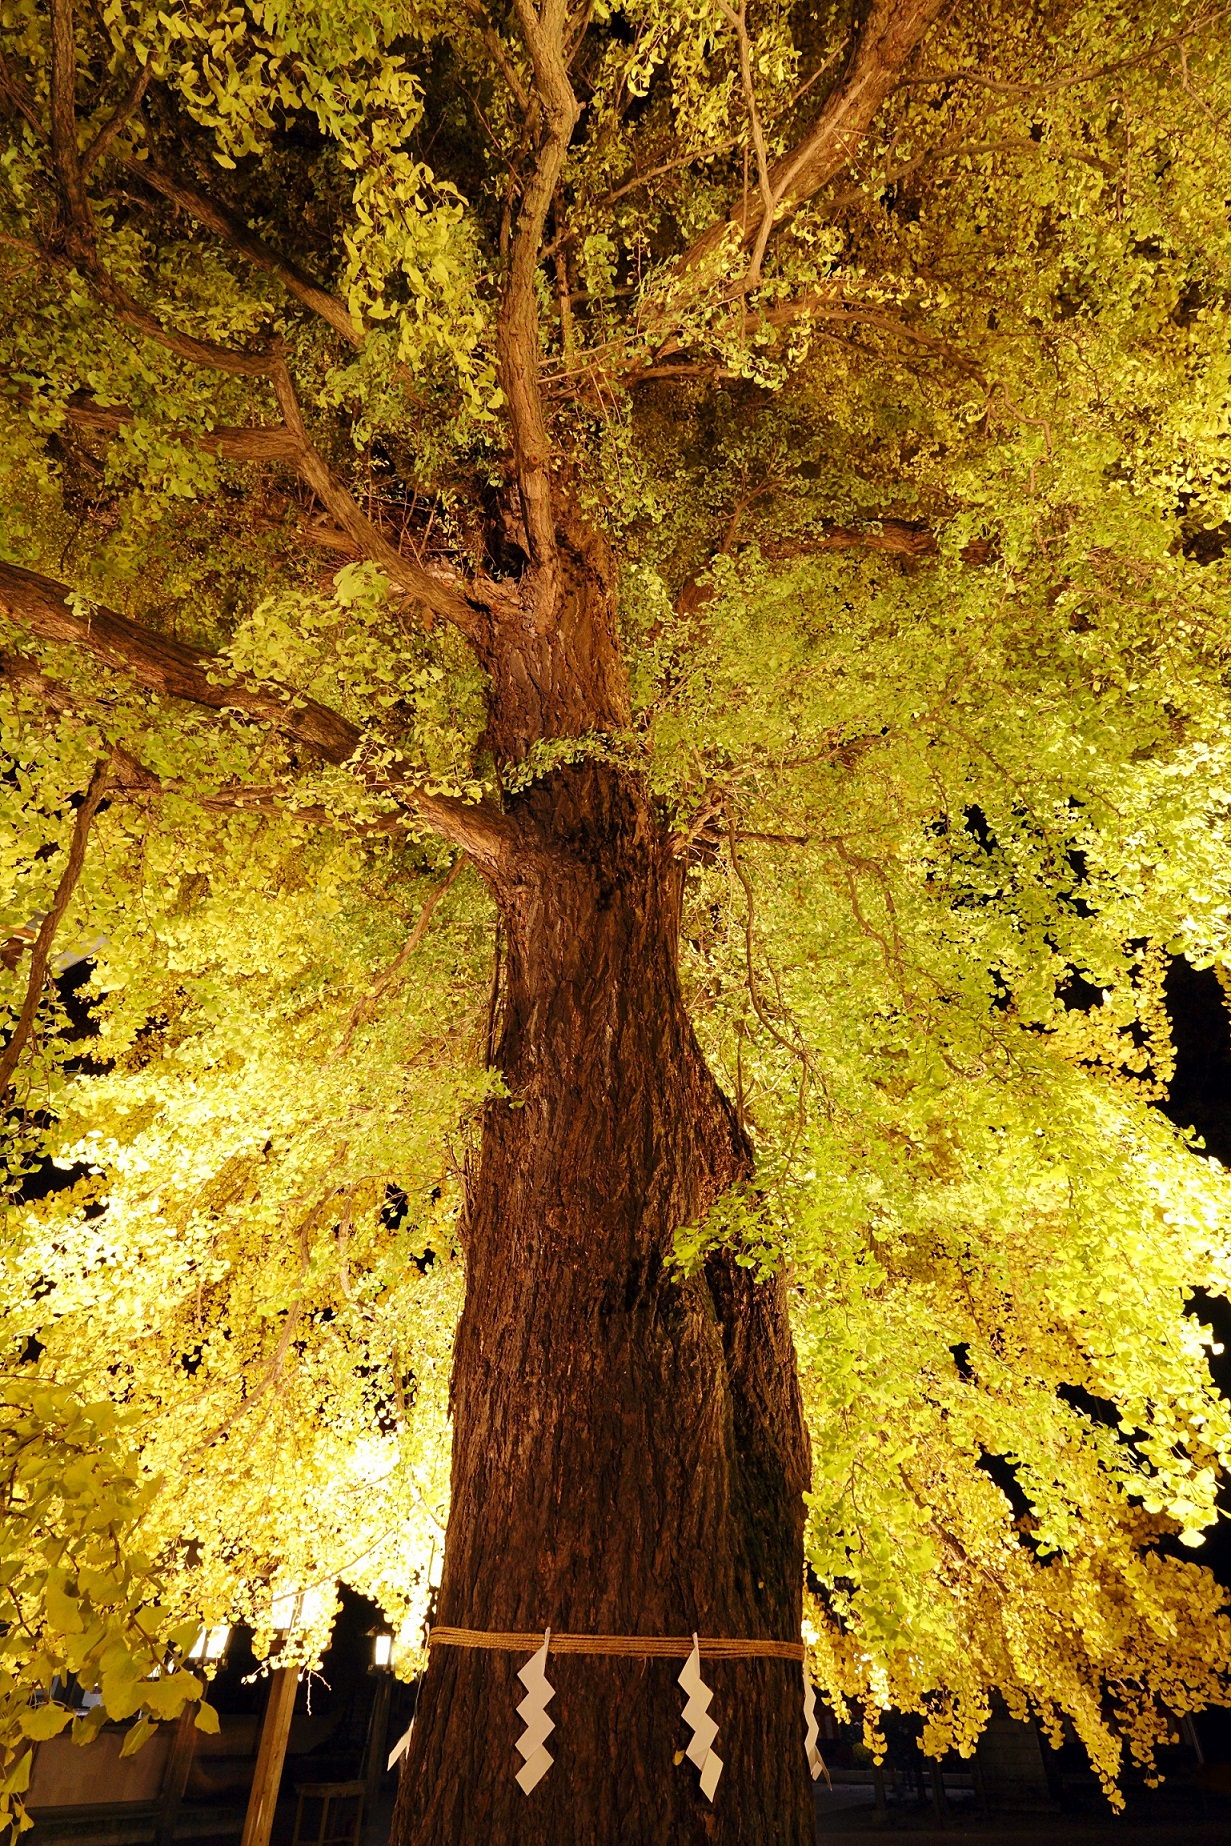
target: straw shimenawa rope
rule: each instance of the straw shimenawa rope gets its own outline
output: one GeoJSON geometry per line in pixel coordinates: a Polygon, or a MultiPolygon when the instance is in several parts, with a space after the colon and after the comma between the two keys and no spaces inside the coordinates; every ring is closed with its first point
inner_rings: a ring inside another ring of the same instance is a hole
{"type": "MultiPolygon", "coordinates": [[[[687,1659],[694,1645],[694,1637],[591,1635],[551,1631],[549,1643],[550,1653],[676,1658],[687,1659]]],[[[543,1645],[544,1631],[533,1633],[500,1633],[434,1625],[429,1632],[428,1645],[462,1647],[511,1652],[535,1651],[543,1645]]],[[[701,1657],[711,1659],[763,1657],[804,1662],[804,1643],[777,1640],[697,1637],[701,1657]]]]}

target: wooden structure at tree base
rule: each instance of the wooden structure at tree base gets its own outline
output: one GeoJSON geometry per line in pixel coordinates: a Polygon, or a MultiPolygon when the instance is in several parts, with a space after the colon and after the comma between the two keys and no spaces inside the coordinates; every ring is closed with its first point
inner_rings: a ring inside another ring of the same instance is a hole
{"type": "Polygon", "coordinates": [[[299,1673],[295,1668],[279,1668],[272,1674],[268,1701],[263,1722],[256,1767],[240,1846],[269,1846],[274,1817],[293,1713],[299,1673]]]}

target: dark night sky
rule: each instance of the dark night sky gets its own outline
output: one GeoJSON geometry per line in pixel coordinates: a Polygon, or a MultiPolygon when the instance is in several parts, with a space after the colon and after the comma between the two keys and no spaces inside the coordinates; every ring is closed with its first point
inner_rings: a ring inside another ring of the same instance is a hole
{"type": "Polygon", "coordinates": [[[1176,1053],[1176,1068],[1169,1099],[1162,1111],[1180,1126],[1195,1128],[1205,1141],[1208,1152],[1231,1168],[1231,1025],[1221,984],[1214,969],[1196,970],[1179,957],[1172,962],[1166,981],[1166,995],[1176,1053]]]}
{"type": "MultiPolygon", "coordinates": [[[[1220,982],[1214,969],[1196,970],[1178,957],[1172,964],[1166,980],[1166,996],[1176,1056],[1176,1067],[1168,1101],[1160,1107],[1175,1124],[1196,1130],[1204,1140],[1208,1154],[1231,1168],[1231,1021],[1220,982]]],[[[1231,1302],[1200,1295],[1192,1305],[1203,1321],[1211,1325],[1227,1350],[1211,1359],[1212,1371],[1224,1395],[1231,1396],[1231,1302]]],[[[1214,1569],[1223,1583],[1231,1587],[1231,1519],[1224,1519],[1194,1556],[1214,1569]]],[[[1223,1508],[1231,1513],[1231,1496],[1223,1486],[1223,1508]]]]}

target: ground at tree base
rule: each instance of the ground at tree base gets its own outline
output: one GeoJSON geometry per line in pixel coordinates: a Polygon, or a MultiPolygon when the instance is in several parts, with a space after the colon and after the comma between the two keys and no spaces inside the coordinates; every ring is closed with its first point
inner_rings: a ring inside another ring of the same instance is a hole
{"type": "Polygon", "coordinates": [[[875,1812],[870,1790],[839,1785],[831,1791],[821,1786],[816,1792],[817,1842],[857,1835],[909,1838],[913,1846],[946,1846],[957,1840],[968,1846],[999,1846],[1007,1840],[1014,1846],[1115,1846],[1226,1846],[1231,1837],[1231,1799],[1206,1798],[1206,1813],[1195,1814],[1181,1789],[1173,1791],[1172,1812],[1165,1818],[1123,1818],[1109,1814],[1076,1816],[1027,1811],[964,1815],[955,1805],[947,1826],[938,1826],[934,1810],[910,1805],[892,1807],[887,1815],[875,1812]]]}
{"type": "Polygon", "coordinates": [[[1040,1846],[1110,1846],[1113,1841],[1119,1846],[1225,1846],[1230,1833],[1226,1819],[1195,1824],[1137,1825],[1111,1820],[1097,1822],[1020,1820],[1016,1822],[956,1822],[945,1830],[934,1826],[912,1826],[901,1820],[880,1828],[873,1827],[871,1815],[846,1813],[832,1816],[818,1829],[818,1841],[867,1833],[888,1837],[908,1837],[914,1846],[946,1846],[959,1839],[968,1846],[997,1846],[1006,1839],[1040,1846]]]}

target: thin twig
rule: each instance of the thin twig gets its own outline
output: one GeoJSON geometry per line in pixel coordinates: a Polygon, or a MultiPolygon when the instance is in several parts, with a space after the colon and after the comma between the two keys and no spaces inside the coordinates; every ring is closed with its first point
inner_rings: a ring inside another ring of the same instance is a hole
{"type": "Polygon", "coordinates": [[[413,931],[396,957],[369,992],[356,1003],[349,1016],[340,1042],[331,1056],[331,1062],[347,1054],[355,1031],[375,1006],[423,941],[435,909],[454,884],[467,863],[465,856],[459,854],[448,874],[431,892],[423,905],[413,931]]]}
{"type": "Polygon", "coordinates": [[[1079,86],[1147,62],[1159,53],[1185,43],[1199,30],[1219,23],[1231,9],[1223,6],[1195,20],[1183,30],[1152,42],[1143,51],[1048,82],[1016,83],[990,78],[973,69],[961,69],[945,73],[922,73],[902,79],[903,87],[920,87],[968,82],[998,94],[1017,96],[1033,96],[1053,93],[1079,86]]]}
{"type": "MultiPolygon", "coordinates": [[[[283,1328],[275,1351],[253,1389],[227,1415],[219,1426],[193,1446],[190,1453],[195,1455],[222,1439],[240,1418],[250,1413],[260,1402],[269,1388],[280,1376],[283,1364],[302,1315],[303,1303],[301,1299],[293,1302],[287,1311],[283,1328]]],[[[306,1261],[301,1267],[300,1283],[306,1271],[306,1261]]]]}
{"type": "Polygon", "coordinates": [[[30,127],[37,138],[42,141],[47,141],[46,131],[38,115],[33,98],[24,84],[9,72],[6,61],[0,55],[0,95],[6,96],[30,127]]]}
{"type": "MultiPolygon", "coordinates": [[[[637,188],[669,173],[727,153],[738,145],[737,139],[733,139],[671,160],[634,175],[615,189],[594,202],[593,211],[604,211],[637,188]]],[[[551,257],[581,234],[580,228],[566,228],[549,244],[544,247],[543,257],[551,257]]]]}
{"type": "Polygon", "coordinates": [[[754,898],[751,883],[744,869],[738,853],[738,836],[733,815],[728,811],[727,822],[730,853],[733,869],[745,895],[744,937],[747,983],[750,1000],[759,1021],[778,1045],[800,1061],[807,1075],[816,1076],[807,1046],[798,1035],[794,1041],[786,1037],[776,1026],[766,1011],[755,974],[755,921],[754,898]]]}

